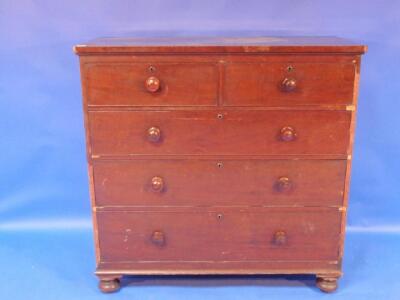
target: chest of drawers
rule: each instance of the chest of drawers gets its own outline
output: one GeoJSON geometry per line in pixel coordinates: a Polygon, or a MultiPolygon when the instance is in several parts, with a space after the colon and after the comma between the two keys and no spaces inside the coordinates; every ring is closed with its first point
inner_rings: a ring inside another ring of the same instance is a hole
{"type": "Polygon", "coordinates": [[[327,292],[335,290],[341,270],[357,94],[361,56],[367,48],[338,38],[252,37],[253,38],[101,39],[73,48],[80,58],[89,175],[97,261],[96,275],[100,278],[100,289],[105,292],[117,291],[122,275],[149,274],[316,274],[318,288],[327,292]]]}

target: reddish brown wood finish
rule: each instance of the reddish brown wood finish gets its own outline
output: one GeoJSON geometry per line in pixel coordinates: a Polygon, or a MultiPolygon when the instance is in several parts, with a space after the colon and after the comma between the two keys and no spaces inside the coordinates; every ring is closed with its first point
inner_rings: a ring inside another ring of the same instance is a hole
{"type": "Polygon", "coordinates": [[[341,272],[345,224],[361,55],[367,47],[338,38],[250,37],[251,38],[103,39],[73,48],[80,56],[90,183],[99,285],[103,292],[118,291],[121,275],[130,274],[316,274],[318,287],[325,292],[335,291],[341,272]]]}
{"type": "Polygon", "coordinates": [[[232,261],[228,263],[224,261],[176,261],[170,262],[166,261],[144,262],[100,262],[95,273],[100,277],[105,276],[122,274],[131,275],[187,275],[194,274],[198,275],[215,274],[221,275],[228,274],[242,274],[240,275],[252,274],[325,274],[326,277],[332,276],[341,277],[340,262],[327,260],[315,261],[310,260],[306,261],[285,261],[271,260],[269,261],[232,261]]]}
{"type": "Polygon", "coordinates": [[[87,81],[90,88],[88,91],[88,105],[128,105],[147,106],[196,105],[203,106],[207,105],[211,106],[216,105],[218,94],[218,70],[216,64],[210,63],[190,63],[182,64],[178,61],[174,63],[129,63],[125,64],[105,63],[98,63],[86,66],[87,81]]]}
{"type": "Polygon", "coordinates": [[[292,261],[313,260],[336,260],[339,247],[339,238],[341,217],[337,209],[324,210],[318,209],[270,209],[235,210],[222,208],[218,210],[203,211],[162,211],[98,212],[97,218],[100,232],[100,244],[101,262],[134,261],[257,261],[280,260],[292,261]],[[284,231],[285,237],[281,237],[284,231]]]}
{"type": "Polygon", "coordinates": [[[315,206],[342,206],[343,194],[346,164],[345,160],[235,160],[223,159],[219,160],[211,159],[203,160],[181,159],[169,160],[137,159],[118,161],[95,161],[94,166],[94,175],[96,195],[96,205],[101,206],[212,206],[315,206]],[[283,177],[287,178],[286,185],[280,181],[283,177]],[[154,178],[160,178],[155,182],[158,188],[154,189],[154,178]]]}
{"type": "Polygon", "coordinates": [[[288,60],[284,62],[258,63],[227,63],[225,67],[225,78],[224,93],[225,105],[230,106],[290,106],[313,105],[336,104],[351,104],[353,97],[353,87],[355,72],[355,67],[353,63],[316,63],[318,62],[309,63],[302,60],[299,62],[288,60]]]}
{"type": "Polygon", "coordinates": [[[290,54],[299,53],[329,53],[362,54],[366,51],[367,47],[342,38],[334,37],[297,37],[275,36],[268,37],[264,36],[255,36],[253,37],[179,37],[173,38],[169,37],[159,38],[101,38],[82,45],[78,45],[74,47],[74,51],[80,55],[107,54],[150,53],[154,54],[161,53],[266,53],[286,53],[290,54]]]}
{"type": "Polygon", "coordinates": [[[88,105],[120,105],[149,106],[188,106],[192,105],[207,106],[216,106],[218,96],[218,64],[220,64],[224,73],[225,83],[222,89],[223,104],[227,106],[287,106],[345,104],[351,104],[353,96],[353,85],[355,73],[355,64],[351,61],[340,63],[327,61],[316,62],[311,59],[298,57],[289,62],[281,56],[273,56],[264,62],[239,61],[229,58],[213,59],[209,62],[195,63],[174,61],[177,57],[169,57],[171,62],[162,62],[162,58],[152,57],[149,62],[135,63],[131,62],[117,63],[91,63],[86,66],[87,82],[90,87],[88,98],[88,105]]]}
{"type": "Polygon", "coordinates": [[[117,156],[158,154],[169,155],[173,154],[182,155],[276,155],[280,154],[289,155],[314,154],[346,154],[349,140],[350,113],[341,111],[300,111],[281,112],[273,111],[223,111],[157,111],[89,112],[89,122],[91,134],[92,154],[96,156],[117,156]],[[148,128],[159,128],[162,137],[155,142],[149,141],[148,128]],[[285,131],[295,131],[296,138],[287,138],[285,131]]]}

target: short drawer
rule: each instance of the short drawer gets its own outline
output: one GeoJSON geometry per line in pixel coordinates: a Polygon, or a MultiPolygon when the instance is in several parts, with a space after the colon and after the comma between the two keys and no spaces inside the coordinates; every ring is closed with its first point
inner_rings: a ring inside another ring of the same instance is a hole
{"type": "Polygon", "coordinates": [[[341,215],[337,209],[302,209],[298,208],[284,209],[268,209],[259,208],[252,210],[186,211],[154,211],[97,212],[100,253],[101,262],[134,261],[256,261],[281,260],[293,261],[304,260],[337,260],[341,226],[341,215]]]}
{"type": "Polygon", "coordinates": [[[209,63],[160,63],[156,64],[144,63],[95,63],[85,65],[83,73],[87,84],[87,105],[102,106],[100,105],[113,106],[158,106],[215,106],[217,102],[219,78],[217,64],[209,63]]]}
{"type": "Polygon", "coordinates": [[[101,206],[140,206],[145,207],[178,206],[305,206],[342,206],[346,166],[346,160],[234,160],[224,159],[220,160],[210,159],[189,160],[183,159],[152,159],[136,159],[127,161],[111,161],[105,160],[95,161],[93,165],[94,182],[96,205],[101,206]]]}
{"type": "Polygon", "coordinates": [[[140,154],[179,155],[279,155],[322,154],[342,155],[347,153],[351,114],[346,111],[277,111],[249,110],[247,111],[159,111],[89,112],[90,137],[93,155],[136,155],[140,154]]]}
{"type": "Polygon", "coordinates": [[[288,62],[243,62],[227,63],[225,69],[225,82],[223,89],[224,105],[229,106],[293,106],[351,104],[353,100],[353,96],[355,73],[355,64],[348,62],[343,62],[339,63],[333,62],[296,62],[288,58],[288,62]]]}

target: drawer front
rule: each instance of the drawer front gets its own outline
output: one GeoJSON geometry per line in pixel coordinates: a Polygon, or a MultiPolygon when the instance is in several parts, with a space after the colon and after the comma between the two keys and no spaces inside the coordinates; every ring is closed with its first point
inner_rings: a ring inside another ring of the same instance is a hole
{"type": "Polygon", "coordinates": [[[94,178],[96,197],[96,205],[101,206],[243,206],[247,205],[286,206],[337,206],[342,204],[346,165],[346,160],[211,160],[207,159],[195,160],[178,159],[174,160],[157,160],[138,159],[127,161],[94,161],[94,178]]]}
{"type": "Polygon", "coordinates": [[[173,154],[178,155],[231,155],[290,155],[313,154],[346,154],[349,140],[350,112],[343,111],[227,111],[223,112],[211,111],[142,111],[108,112],[89,112],[89,117],[92,154],[97,155],[173,154]]]}
{"type": "Polygon", "coordinates": [[[100,257],[101,262],[114,261],[238,261],[293,260],[337,260],[341,223],[341,217],[337,210],[333,209],[267,209],[258,208],[257,211],[224,211],[148,212],[144,211],[136,212],[97,212],[97,218],[99,235],[100,257]]]}
{"type": "Polygon", "coordinates": [[[224,104],[228,106],[286,106],[319,105],[348,104],[352,103],[353,99],[353,95],[355,72],[355,65],[351,63],[291,63],[280,62],[276,63],[227,63],[225,71],[225,84],[223,88],[224,94],[224,104]]]}
{"type": "Polygon", "coordinates": [[[87,99],[88,105],[104,105],[163,106],[186,106],[191,105],[202,106],[206,105],[211,106],[215,106],[217,102],[219,77],[216,65],[212,63],[161,63],[153,65],[149,63],[102,63],[98,64],[90,64],[85,66],[84,72],[87,83],[87,99]]]}

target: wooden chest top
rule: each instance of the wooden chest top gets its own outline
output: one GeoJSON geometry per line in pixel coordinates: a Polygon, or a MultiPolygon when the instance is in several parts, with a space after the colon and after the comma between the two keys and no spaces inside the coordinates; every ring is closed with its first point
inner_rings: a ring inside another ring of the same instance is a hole
{"type": "Polygon", "coordinates": [[[295,53],[347,53],[362,54],[368,49],[364,46],[346,39],[335,37],[289,37],[278,36],[274,37],[179,37],[173,38],[169,37],[147,38],[100,38],[85,44],[74,46],[75,52],[81,55],[85,54],[116,53],[179,53],[184,52],[188,53],[192,52],[197,53],[295,53]]]}

